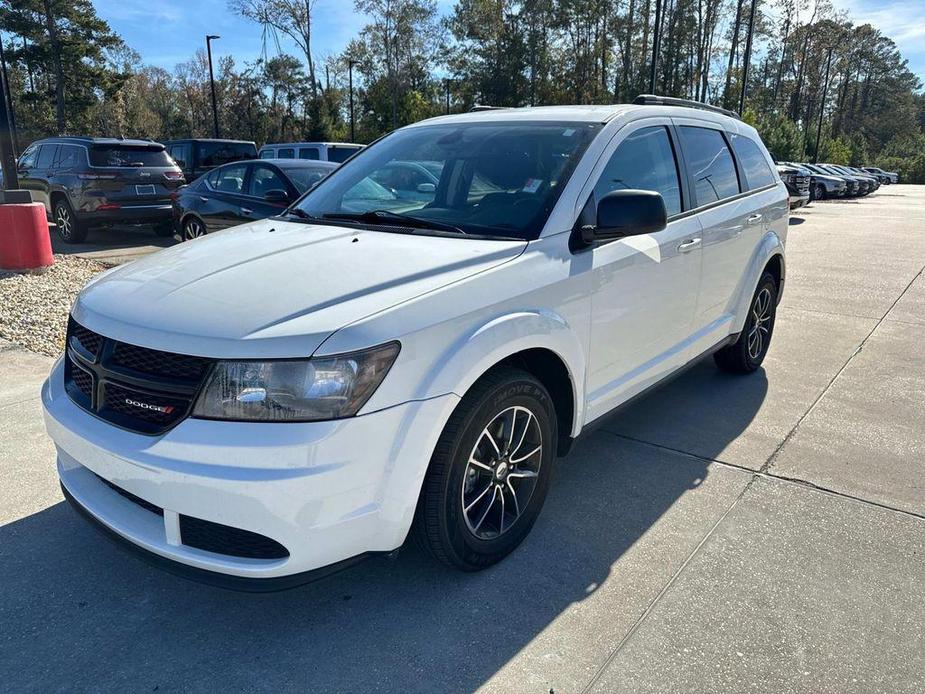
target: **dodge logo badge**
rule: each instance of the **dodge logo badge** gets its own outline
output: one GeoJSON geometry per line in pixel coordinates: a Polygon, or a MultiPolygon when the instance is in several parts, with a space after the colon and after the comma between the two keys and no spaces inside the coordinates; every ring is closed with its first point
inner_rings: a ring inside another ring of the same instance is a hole
{"type": "Polygon", "coordinates": [[[174,410],[174,406],[162,406],[145,403],[125,397],[124,402],[132,406],[165,414],[169,414],[174,410]]]}

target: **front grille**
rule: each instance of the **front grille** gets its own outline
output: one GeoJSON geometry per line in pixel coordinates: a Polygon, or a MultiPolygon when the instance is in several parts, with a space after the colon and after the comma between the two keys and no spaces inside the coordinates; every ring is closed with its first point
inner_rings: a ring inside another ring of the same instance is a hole
{"type": "Polygon", "coordinates": [[[206,370],[211,365],[211,360],[204,358],[171,353],[139,347],[125,343],[117,343],[114,348],[112,358],[113,364],[147,374],[166,375],[176,379],[197,381],[202,378],[206,370]]]}
{"type": "Polygon", "coordinates": [[[79,366],[74,365],[71,374],[72,380],[77,389],[85,396],[88,398],[92,398],[93,384],[93,375],[79,366]]]}
{"type": "Polygon", "coordinates": [[[70,319],[68,326],[69,343],[72,336],[84,351],[92,357],[96,357],[99,353],[102,342],[102,336],[87,329],[70,319]]]}
{"type": "Polygon", "coordinates": [[[794,175],[794,184],[800,192],[808,192],[810,185],[810,175],[794,175]]]}
{"type": "Polygon", "coordinates": [[[129,492],[100,476],[96,475],[101,482],[121,496],[150,512],[160,516],[164,515],[163,509],[129,492]]]}
{"type": "Polygon", "coordinates": [[[284,546],[272,539],[256,533],[180,514],[180,526],[181,542],[185,545],[215,553],[244,558],[265,559],[280,559],[288,557],[289,553],[284,546]]]}
{"type": "Polygon", "coordinates": [[[67,357],[65,364],[65,383],[67,392],[75,403],[99,417],[125,429],[149,435],[161,434],[188,416],[198,392],[213,362],[205,358],[171,353],[142,347],[112,340],[87,329],[71,319],[68,326],[67,357]]]}

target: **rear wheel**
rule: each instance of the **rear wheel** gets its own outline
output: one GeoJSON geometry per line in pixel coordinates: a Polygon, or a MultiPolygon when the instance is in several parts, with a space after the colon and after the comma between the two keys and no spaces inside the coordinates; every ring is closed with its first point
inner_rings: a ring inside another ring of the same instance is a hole
{"type": "Polygon", "coordinates": [[[182,239],[185,241],[189,241],[202,236],[206,235],[206,229],[204,223],[196,217],[190,215],[184,222],[182,226],[182,239]]]}
{"type": "Polygon", "coordinates": [[[59,198],[54,202],[53,209],[53,215],[59,237],[66,243],[81,243],[86,239],[88,231],[86,225],[79,221],[66,198],[59,198]]]}
{"type": "Polygon", "coordinates": [[[714,353],[714,360],[720,369],[733,373],[750,373],[758,369],[763,361],[769,348],[775,322],[778,287],[773,275],[766,271],[762,276],[751,302],[745,325],[736,342],[714,353]]]}
{"type": "Polygon", "coordinates": [[[529,532],[542,507],[550,482],[556,447],[556,420],[549,394],[540,382],[525,371],[504,367],[491,372],[482,378],[460,402],[441,435],[424,481],[416,515],[414,532],[422,546],[440,561],[466,571],[480,570],[500,561],[517,547],[529,532]]]}

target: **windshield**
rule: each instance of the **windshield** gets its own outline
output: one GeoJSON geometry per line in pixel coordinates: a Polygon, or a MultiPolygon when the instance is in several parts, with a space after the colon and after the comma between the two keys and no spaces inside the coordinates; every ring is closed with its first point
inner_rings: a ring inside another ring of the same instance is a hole
{"type": "Polygon", "coordinates": [[[283,170],[295,186],[300,194],[311,188],[329,174],[332,169],[313,167],[309,168],[287,168],[283,170]]]}
{"type": "Polygon", "coordinates": [[[90,165],[96,167],[174,167],[173,163],[162,146],[132,146],[118,145],[112,146],[108,145],[104,146],[97,145],[89,148],[90,165]]]}
{"type": "MultiPolygon", "coordinates": [[[[375,212],[396,213],[420,222],[433,222],[435,228],[450,226],[467,233],[493,237],[532,239],[538,236],[578,160],[601,127],[593,123],[502,122],[441,124],[402,129],[364,150],[325,179],[296,206],[309,217],[358,216],[375,212]]],[[[388,223],[401,226],[396,219],[388,223]]]]}

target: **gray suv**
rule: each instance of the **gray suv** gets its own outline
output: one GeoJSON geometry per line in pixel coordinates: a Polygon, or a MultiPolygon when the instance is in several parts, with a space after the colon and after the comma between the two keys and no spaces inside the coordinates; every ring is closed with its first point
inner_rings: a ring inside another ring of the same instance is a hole
{"type": "Polygon", "coordinates": [[[44,202],[62,240],[69,243],[80,243],[86,239],[90,227],[120,224],[151,224],[159,237],[173,234],[171,194],[185,182],[183,172],[168,155],[164,145],[146,140],[76,137],[54,137],[36,141],[27,148],[19,159],[17,165],[20,188],[30,190],[34,200],[44,202]]]}

